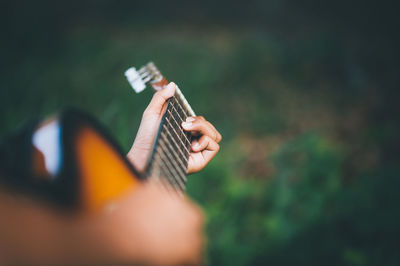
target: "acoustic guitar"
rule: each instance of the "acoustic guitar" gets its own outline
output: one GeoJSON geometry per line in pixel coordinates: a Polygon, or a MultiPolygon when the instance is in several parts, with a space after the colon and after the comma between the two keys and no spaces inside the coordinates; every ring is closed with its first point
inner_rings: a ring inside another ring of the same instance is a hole
{"type": "MultiPolygon", "coordinates": [[[[125,193],[140,185],[142,181],[148,178],[153,178],[161,183],[169,190],[178,193],[184,193],[186,183],[188,159],[190,153],[191,135],[182,129],[181,124],[189,116],[196,115],[178,87],[174,96],[170,98],[160,123],[146,169],[143,173],[137,171],[126,158],[118,144],[112,138],[105,128],[89,115],[79,110],[69,108],[62,111],[57,115],[42,122],[38,120],[33,120],[5,139],[0,146],[0,182],[6,187],[21,192],[28,193],[57,205],[72,209],[95,211],[103,208],[125,193]]],[[[137,70],[132,67],[125,72],[126,77],[136,92],[143,91],[148,83],[157,91],[169,84],[152,62],[137,70]]]]}

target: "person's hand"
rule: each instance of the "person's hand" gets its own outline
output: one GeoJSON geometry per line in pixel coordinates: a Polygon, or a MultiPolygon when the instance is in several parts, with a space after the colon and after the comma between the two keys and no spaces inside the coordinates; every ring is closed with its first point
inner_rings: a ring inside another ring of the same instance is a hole
{"type": "MultiPolygon", "coordinates": [[[[155,93],[150,103],[144,112],[140,126],[133,145],[127,156],[130,161],[139,171],[144,170],[148,157],[150,154],[154,139],[164,111],[166,107],[166,101],[175,94],[176,85],[172,81],[166,88],[155,93]]],[[[191,133],[198,138],[192,142],[191,151],[192,149],[189,159],[187,172],[189,174],[197,172],[204,168],[212,158],[216,155],[219,150],[219,143],[222,139],[221,135],[210,122],[206,121],[203,117],[199,116],[197,117],[189,117],[182,125],[185,131],[191,132],[191,133]]]]}
{"type": "Polygon", "coordinates": [[[220,133],[216,130],[214,126],[203,117],[201,115],[196,117],[188,117],[185,122],[182,123],[182,126],[185,131],[191,132],[192,135],[198,137],[198,139],[193,140],[191,146],[192,151],[189,158],[188,165],[188,173],[194,173],[199,171],[203,169],[208,163],[218,152],[220,147],[218,143],[221,141],[222,137],[220,133]]]}

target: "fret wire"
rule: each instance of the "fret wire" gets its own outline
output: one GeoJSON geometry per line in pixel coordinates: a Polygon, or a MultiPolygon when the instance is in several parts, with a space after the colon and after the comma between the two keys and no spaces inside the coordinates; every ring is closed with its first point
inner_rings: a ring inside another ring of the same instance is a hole
{"type": "MultiPolygon", "coordinates": [[[[165,169],[159,167],[159,168],[156,168],[153,166],[153,171],[154,169],[157,169],[159,173],[161,171],[161,174],[159,175],[159,178],[161,178],[161,179],[170,179],[169,175],[168,175],[168,172],[165,172],[165,169]],[[163,171],[161,171],[162,169],[163,171]]],[[[160,165],[159,162],[162,159],[162,155],[160,153],[157,153],[157,152],[155,153],[154,162],[153,164],[155,163],[160,165]]]]}
{"type": "MultiPolygon", "coordinates": [[[[160,175],[161,167],[156,159],[158,157],[154,157],[154,162],[152,166],[151,175],[152,180],[162,185],[162,186],[167,192],[171,194],[172,192],[170,186],[166,181],[165,178],[161,178],[161,173],[160,175]],[[155,165],[158,164],[160,167],[157,168],[155,165]]],[[[176,193],[176,189],[175,192],[173,193],[176,193]]]]}
{"type": "MultiPolygon", "coordinates": [[[[180,185],[176,183],[175,178],[172,176],[174,175],[169,167],[165,163],[161,164],[160,161],[155,161],[155,164],[159,166],[160,169],[164,169],[163,177],[159,178],[162,180],[168,181],[168,185],[176,190],[178,190],[178,187],[181,191],[182,189],[180,185]],[[169,175],[172,178],[168,178],[169,175]],[[175,183],[176,185],[173,184],[175,183]]],[[[161,154],[159,152],[158,154],[161,161],[164,161],[161,154]]]]}
{"type": "Polygon", "coordinates": [[[180,170],[180,173],[183,174],[179,177],[182,177],[182,181],[185,182],[186,180],[186,171],[187,167],[182,161],[179,157],[178,155],[170,144],[167,138],[163,135],[162,136],[161,140],[160,138],[160,143],[161,145],[159,146],[164,152],[168,157],[170,160],[174,165],[176,169],[180,170]]]}
{"type": "MultiPolygon", "coordinates": [[[[173,141],[174,145],[175,144],[179,151],[182,155],[183,159],[184,157],[186,162],[187,161],[187,157],[188,157],[190,153],[185,147],[185,149],[188,154],[184,155],[186,154],[183,154],[183,153],[179,146],[176,142],[166,126],[165,125],[162,127],[166,128],[166,131],[170,137],[173,141]]],[[[174,129],[174,131],[176,135],[176,131],[174,129]]]]}
{"type": "MultiPolygon", "coordinates": [[[[191,136],[190,132],[188,132],[184,131],[179,123],[177,123],[176,119],[174,119],[177,126],[180,130],[181,136],[182,136],[189,142],[185,145],[182,145],[186,148],[190,147],[191,140],[191,136]]],[[[172,106],[171,104],[172,110],[172,111],[175,110],[175,112],[177,115],[178,116],[174,116],[172,112],[170,111],[169,115],[173,117],[173,118],[177,117],[178,118],[183,122],[183,120],[179,113],[179,112],[175,107],[175,103],[180,104],[179,103],[174,97],[172,101],[171,100],[172,106]]],[[[182,110],[182,107],[179,105],[181,107],[177,107],[177,108],[182,110]]],[[[167,110],[170,110],[170,108],[167,108],[167,110]]]]}
{"type": "MultiPolygon", "coordinates": [[[[170,117],[174,115],[170,112],[167,112],[166,115],[166,121],[167,126],[171,127],[175,132],[174,137],[174,138],[179,145],[178,144],[178,149],[183,150],[183,148],[186,148],[182,140],[184,138],[178,134],[173,126],[170,121],[171,121],[170,117]]],[[[171,109],[169,107],[174,103],[170,102],[169,101],[169,105],[167,109],[167,110],[171,109]]],[[[178,126],[179,128],[179,125],[178,126]]]]}
{"type": "Polygon", "coordinates": [[[172,154],[173,153],[177,159],[180,163],[180,164],[185,171],[184,173],[185,175],[185,180],[183,181],[186,181],[186,174],[187,164],[187,160],[186,162],[185,160],[186,164],[182,162],[181,158],[179,156],[175,151],[169,142],[167,138],[163,135],[161,135],[163,141],[167,144],[169,149],[168,150],[172,151],[171,156],[172,154]]]}
{"type": "Polygon", "coordinates": [[[174,109],[181,121],[181,122],[185,122],[183,121],[186,120],[185,115],[182,111],[180,112],[179,111],[178,109],[182,109],[181,110],[183,109],[178,107],[178,105],[176,109],[175,107],[175,103],[177,103],[176,99],[175,102],[172,106],[173,110],[174,109]],[[182,117],[181,114],[179,114],[182,113],[182,117]],[[182,118],[183,117],[185,118],[182,118]]]}
{"type": "Polygon", "coordinates": [[[188,150],[186,145],[182,145],[186,143],[180,138],[179,139],[179,135],[176,131],[168,118],[166,118],[165,129],[169,134],[170,132],[171,139],[175,141],[177,147],[181,152],[185,151],[184,157],[188,156],[190,153],[190,151],[188,150]],[[181,144],[182,146],[184,148],[181,148],[181,144]]]}
{"type": "Polygon", "coordinates": [[[164,140],[168,143],[169,143],[170,150],[172,150],[174,154],[175,154],[177,158],[182,161],[182,164],[186,166],[188,162],[188,159],[189,155],[183,154],[181,150],[175,151],[177,150],[176,147],[178,147],[177,145],[172,138],[171,134],[168,131],[166,135],[161,136],[166,139],[164,140]],[[174,143],[175,148],[173,147],[172,146],[171,142],[174,143]]]}
{"type": "MultiPolygon", "coordinates": [[[[173,99],[176,101],[172,101],[175,103],[172,106],[175,111],[182,122],[188,117],[186,113],[182,113],[185,111],[179,103],[180,102],[176,99],[173,99]],[[182,116],[180,115],[181,113],[182,115],[182,116]],[[180,106],[177,106],[178,105],[180,106]]],[[[183,133],[190,141],[191,143],[191,136],[190,132],[183,131],[185,132],[183,133]]]]}
{"type": "Polygon", "coordinates": [[[181,102],[182,101],[179,96],[180,95],[175,95],[174,97],[176,101],[183,111],[185,113],[186,117],[190,116],[187,114],[187,110],[184,110],[187,108],[185,108],[181,105],[185,105],[184,103],[182,104],[178,101],[178,98],[181,102]]]}
{"type": "MultiPolygon", "coordinates": [[[[181,139],[182,144],[185,144],[185,148],[190,155],[190,151],[186,148],[191,145],[189,144],[191,143],[185,135],[184,136],[183,134],[184,138],[182,141],[181,139]],[[187,145],[186,147],[186,143],[183,141],[185,140],[187,142],[188,146],[187,145]]],[[[182,132],[184,132],[181,128],[180,126],[174,118],[172,117],[176,125],[177,124],[179,128],[182,132]]],[[[179,137],[179,135],[176,131],[174,127],[173,128],[171,124],[171,126],[172,128],[175,132],[178,137],[179,137]]],[[[167,111],[172,115],[170,111],[168,109],[167,111]]],[[[170,122],[169,120],[168,122],[170,122]]]]}
{"type": "MultiPolygon", "coordinates": [[[[180,123],[177,122],[175,118],[177,116],[174,116],[169,108],[167,109],[169,113],[170,112],[171,115],[174,119],[179,129],[180,128],[182,131],[182,132],[186,133],[182,128],[180,123]]],[[[170,106],[173,108],[181,121],[182,122],[184,122],[183,118],[181,118],[180,114],[179,116],[179,111],[173,106],[175,105],[170,106]]],[[[190,142],[186,137],[186,139],[190,144],[190,142]]]]}
{"type": "MultiPolygon", "coordinates": [[[[184,122],[183,118],[181,116],[179,111],[175,108],[175,104],[174,104],[171,106],[172,108],[175,112],[177,114],[177,118],[179,118],[180,122],[184,122]]],[[[191,136],[190,132],[187,132],[181,129],[181,126],[180,128],[185,136],[186,136],[187,139],[191,140],[191,136]]]]}
{"type": "Polygon", "coordinates": [[[170,186],[166,181],[163,177],[162,179],[160,174],[159,174],[161,167],[161,166],[157,168],[156,165],[159,162],[156,162],[153,164],[151,178],[156,182],[162,185],[162,186],[168,193],[172,193],[170,186]],[[156,172],[157,169],[157,174],[156,172]]]}
{"type": "MultiPolygon", "coordinates": [[[[172,195],[174,195],[178,194],[179,196],[183,196],[184,194],[184,190],[183,190],[178,187],[173,186],[173,185],[164,178],[158,178],[157,181],[158,182],[166,189],[166,191],[172,195]]],[[[156,165],[158,165],[160,169],[161,168],[164,167],[158,162],[156,162],[156,165]]]]}
{"type": "MultiPolygon", "coordinates": [[[[179,166],[176,165],[174,159],[170,157],[170,154],[165,152],[165,149],[162,148],[164,147],[160,145],[159,147],[163,150],[166,155],[167,155],[169,159],[168,161],[166,157],[165,159],[166,163],[171,167],[168,169],[172,169],[175,173],[170,172],[174,175],[172,176],[175,182],[183,188],[185,187],[184,182],[183,184],[182,180],[185,181],[185,174],[179,166]],[[175,166],[173,165],[171,164],[175,164],[175,166]],[[177,176],[178,178],[174,177],[177,176]]],[[[161,151],[156,151],[159,152],[161,151]]]]}
{"type": "MultiPolygon", "coordinates": [[[[184,186],[183,186],[177,182],[175,178],[168,178],[169,179],[165,179],[171,187],[172,187],[176,190],[184,190],[184,186]]],[[[171,174],[170,176],[172,177],[174,174],[171,170],[167,165],[163,159],[161,157],[161,161],[156,163],[160,168],[164,168],[166,169],[164,175],[168,175],[167,171],[171,174]]]]}

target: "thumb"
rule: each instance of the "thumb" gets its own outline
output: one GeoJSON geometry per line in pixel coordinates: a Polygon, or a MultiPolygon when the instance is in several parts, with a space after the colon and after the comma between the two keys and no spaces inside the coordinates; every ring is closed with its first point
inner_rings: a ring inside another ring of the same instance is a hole
{"type": "Polygon", "coordinates": [[[154,94],[152,99],[145,111],[145,114],[155,114],[160,115],[164,105],[167,100],[174,95],[176,88],[176,84],[172,82],[170,82],[165,88],[159,91],[154,94]]]}

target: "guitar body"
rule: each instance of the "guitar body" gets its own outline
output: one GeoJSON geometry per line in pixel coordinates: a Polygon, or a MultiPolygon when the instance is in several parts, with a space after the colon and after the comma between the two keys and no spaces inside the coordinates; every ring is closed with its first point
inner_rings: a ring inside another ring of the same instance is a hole
{"type": "Polygon", "coordinates": [[[127,160],[123,154],[121,149],[113,140],[105,129],[94,118],[83,112],[73,109],[66,109],[54,117],[49,119],[42,123],[33,123],[19,130],[20,133],[6,138],[0,150],[0,182],[7,187],[15,191],[31,194],[52,204],[73,210],[95,211],[103,207],[128,191],[135,189],[141,182],[143,175],[137,172],[127,160]]]}

